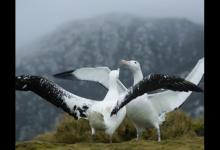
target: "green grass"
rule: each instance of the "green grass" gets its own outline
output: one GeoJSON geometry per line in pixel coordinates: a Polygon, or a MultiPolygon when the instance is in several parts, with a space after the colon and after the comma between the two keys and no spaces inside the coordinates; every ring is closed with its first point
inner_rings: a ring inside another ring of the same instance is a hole
{"type": "Polygon", "coordinates": [[[21,150],[39,150],[43,149],[64,150],[80,149],[85,150],[89,149],[93,150],[104,149],[141,149],[156,150],[165,149],[185,150],[204,149],[204,140],[203,136],[204,126],[204,120],[201,118],[197,119],[193,119],[188,116],[184,113],[180,111],[175,111],[168,114],[165,121],[161,127],[161,134],[162,142],[160,143],[157,142],[157,135],[155,129],[148,129],[143,135],[140,141],[135,140],[136,135],[136,131],[131,122],[126,118],[113,136],[113,144],[109,144],[108,136],[105,135],[104,132],[97,131],[95,141],[93,141],[91,137],[91,133],[88,121],[82,120],[76,121],[70,115],[65,114],[59,122],[55,130],[44,134],[39,135],[31,141],[20,142],[16,143],[16,149],[21,150]]]}
{"type": "Polygon", "coordinates": [[[74,144],[56,143],[47,142],[43,141],[37,141],[35,140],[26,142],[18,143],[16,146],[16,150],[131,150],[129,149],[138,150],[204,150],[204,141],[203,137],[193,137],[181,136],[183,137],[175,138],[176,139],[162,140],[159,144],[157,141],[153,140],[145,140],[143,139],[139,141],[134,140],[134,139],[129,141],[118,143],[111,143],[113,144],[105,143],[97,143],[87,142],[82,143],[82,142],[74,144]]]}

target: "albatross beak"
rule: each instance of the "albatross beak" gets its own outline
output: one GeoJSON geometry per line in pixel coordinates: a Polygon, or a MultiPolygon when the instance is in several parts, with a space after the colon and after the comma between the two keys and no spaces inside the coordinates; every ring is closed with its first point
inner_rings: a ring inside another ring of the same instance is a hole
{"type": "Polygon", "coordinates": [[[120,60],[120,65],[127,65],[125,66],[129,65],[129,61],[124,60],[120,60]]]}

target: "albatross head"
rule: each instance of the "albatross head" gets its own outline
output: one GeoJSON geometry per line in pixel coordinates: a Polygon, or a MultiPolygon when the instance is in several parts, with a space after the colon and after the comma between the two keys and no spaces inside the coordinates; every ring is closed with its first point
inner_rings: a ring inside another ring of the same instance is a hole
{"type": "Polygon", "coordinates": [[[141,67],[138,61],[134,60],[127,61],[125,60],[121,60],[120,63],[122,65],[129,69],[133,73],[134,79],[134,83],[132,84],[135,84],[142,80],[143,79],[143,75],[141,69],[141,67]]]}
{"type": "Polygon", "coordinates": [[[122,60],[121,59],[120,64],[126,67],[132,71],[134,73],[140,70],[141,70],[141,68],[139,62],[135,60],[126,61],[128,60],[122,60]]]}

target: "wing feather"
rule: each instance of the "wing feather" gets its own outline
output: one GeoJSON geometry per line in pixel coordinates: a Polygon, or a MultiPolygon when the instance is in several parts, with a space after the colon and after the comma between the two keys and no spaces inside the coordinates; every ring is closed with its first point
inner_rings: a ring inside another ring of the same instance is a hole
{"type": "MultiPolygon", "coordinates": [[[[152,105],[154,106],[158,113],[159,114],[161,114],[163,112],[169,112],[181,106],[187,99],[191,94],[192,93],[191,91],[187,92],[177,92],[169,90],[166,91],[154,94],[149,94],[148,96],[148,100],[151,101],[152,105]]],[[[185,79],[185,80],[190,81],[190,82],[196,84],[194,85],[198,85],[202,78],[204,73],[204,58],[201,58],[189,74],[185,79]]],[[[188,87],[188,83],[187,85],[184,81],[184,86],[188,87]]]]}
{"type": "Polygon", "coordinates": [[[44,77],[40,76],[24,75],[19,76],[15,77],[16,86],[16,90],[25,91],[31,91],[42,97],[42,98],[56,106],[61,108],[66,112],[71,115],[76,119],[78,119],[82,118],[87,119],[88,114],[87,112],[90,107],[98,102],[98,101],[93,100],[81,97],[71,93],[61,87],[54,82],[44,77]]]}
{"type": "Polygon", "coordinates": [[[173,76],[164,75],[160,74],[153,74],[146,77],[128,90],[127,94],[124,96],[123,100],[118,101],[120,102],[113,110],[111,114],[111,115],[115,114],[124,106],[128,103],[133,100],[137,97],[149,92],[162,88],[164,89],[168,89],[174,91],[180,91],[187,92],[191,91],[200,92],[204,91],[201,88],[194,84],[190,82],[185,80],[185,79],[173,76]]]}
{"type": "MultiPolygon", "coordinates": [[[[103,86],[107,89],[109,89],[109,74],[111,70],[107,67],[83,67],[78,69],[67,71],[60,73],[54,75],[54,77],[64,79],[68,79],[72,80],[76,79],[90,81],[97,82],[103,86]]],[[[117,84],[119,92],[120,93],[125,92],[127,89],[121,82],[119,79],[117,82],[119,84],[117,84]]]]}

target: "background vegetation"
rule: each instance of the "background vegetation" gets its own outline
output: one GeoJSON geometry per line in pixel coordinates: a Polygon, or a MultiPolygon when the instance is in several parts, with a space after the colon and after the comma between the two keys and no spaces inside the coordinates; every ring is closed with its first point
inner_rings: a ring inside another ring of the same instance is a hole
{"type": "Polygon", "coordinates": [[[186,149],[204,149],[204,140],[203,136],[204,130],[204,118],[194,119],[190,118],[187,114],[179,110],[170,113],[167,115],[166,120],[161,126],[161,134],[162,142],[158,143],[157,138],[156,129],[147,129],[144,133],[140,141],[135,141],[136,133],[135,129],[130,121],[126,118],[117,131],[113,136],[113,144],[109,144],[109,139],[104,133],[99,131],[97,132],[95,140],[92,140],[90,128],[87,120],[82,120],[76,121],[70,115],[64,114],[62,118],[57,125],[55,130],[44,134],[39,135],[31,141],[21,142],[16,142],[16,149],[20,150],[35,149],[62,149],[66,150],[75,149],[106,149],[165,149],[175,149],[179,150],[186,149]]]}

